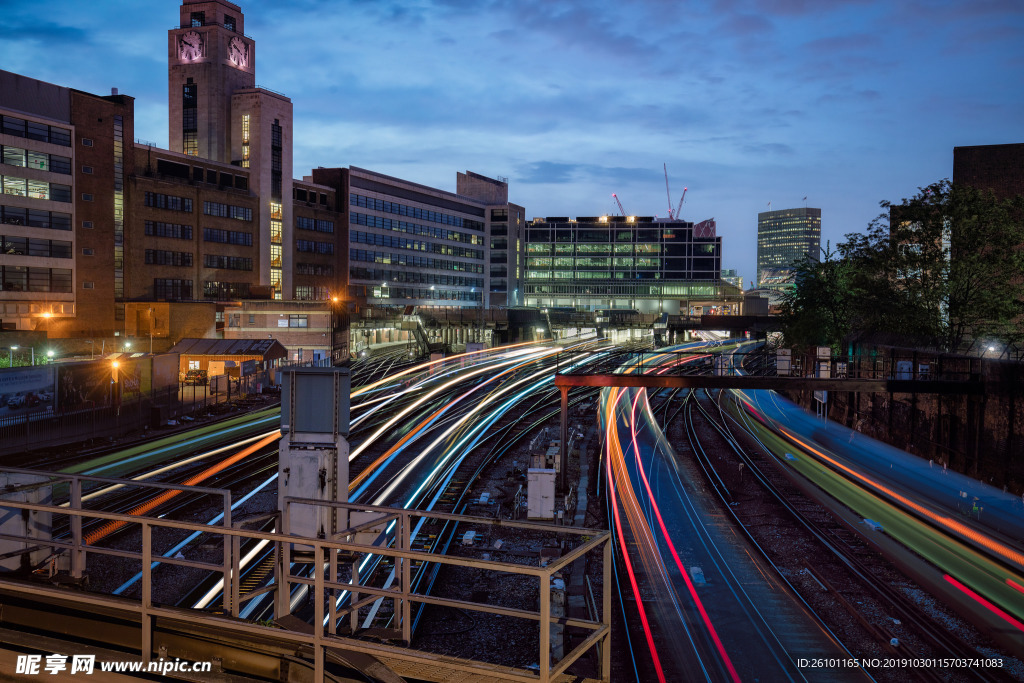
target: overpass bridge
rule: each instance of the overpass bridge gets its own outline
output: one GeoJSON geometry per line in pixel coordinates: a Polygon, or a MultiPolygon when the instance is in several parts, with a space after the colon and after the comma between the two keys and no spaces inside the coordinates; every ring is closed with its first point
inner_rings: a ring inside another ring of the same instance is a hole
{"type": "MultiPolygon", "coordinates": [[[[984,396],[986,388],[977,359],[968,358],[935,366],[913,354],[911,360],[894,356],[854,355],[819,361],[810,374],[778,374],[773,353],[762,348],[751,352],[638,351],[632,350],[604,355],[596,362],[580,364],[580,353],[563,352],[556,356],[556,372],[554,383],[561,393],[561,431],[560,472],[567,472],[568,412],[568,389],[575,387],[619,387],[693,389],[729,389],[824,392],[833,391],[848,392],[962,395],[974,397],[984,396]],[[748,357],[756,360],[757,374],[742,374],[736,370],[737,357],[741,366],[748,357]],[[697,362],[683,362],[697,357],[697,362]]],[[[976,411],[975,420],[982,420],[980,411],[976,411]]]]}
{"type": "Polygon", "coordinates": [[[374,306],[361,308],[350,320],[353,344],[374,345],[397,341],[408,341],[415,344],[421,354],[447,350],[453,346],[476,342],[491,345],[574,334],[584,331],[638,330],[653,333],[662,343],[671,344],[684,339],[695,330],[725,331],[740,335],[747,333],[752,337],[764,336],[767,332],[781,329],[776,316],[715,315],[690,316],[646,313],[629,310],[586,311],[556,308],[479,308],[407,306],[374,306]]]}

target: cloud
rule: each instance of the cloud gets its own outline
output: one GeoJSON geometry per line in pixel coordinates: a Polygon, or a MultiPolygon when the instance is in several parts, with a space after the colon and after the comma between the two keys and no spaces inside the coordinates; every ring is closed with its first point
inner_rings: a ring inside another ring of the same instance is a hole
{"type": "Polygon", "coordinates": [[[825,37],[810,41],[804,44],[804,48],[813,54],[824,55],[831,55],[839,52],[858,51],[876,49],[881,43],[880,38],[876,35],[864,33],[851,34],[825,37]]]}
{"type": "Polygon", "coordinates": [[[528,184],[560,184],[575,181],[574,175],[580,165],[575,164],[567,164],[545,161],[539,161],[523,165],[517,168],[517,174],[514,178],[514,182],[528,184]]]}
{"type": "Polygon", "coordinates": [[[790,145],[779,143],[762,143],[758,144],[753,144],[743,145],[742,149],[749,154],[757,156],[793,156],[796,152],[790,145]]]}

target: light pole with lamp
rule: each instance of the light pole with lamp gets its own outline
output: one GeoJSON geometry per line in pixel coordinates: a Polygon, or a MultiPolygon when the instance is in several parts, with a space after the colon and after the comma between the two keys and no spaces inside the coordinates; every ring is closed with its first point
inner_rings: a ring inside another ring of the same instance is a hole
{"type": "Polygon", "coordinates": [[[52,362],[54,357],[55,353],[52,349],[48,350],[47,350],[46,354],[48,362],[52,362]]]}
{"type": "Polygon", "coordinates": [[[113,361],[112,364],[111,380],[112,390],[112,402],[115,407],[115,412],[119,417],[120,407],[120,388],[118,371],[119,367],[119,361],[113,361]]]}
{"type": "Polygon", "coordinates": [[[13,368],[13,351],[18,350],[19,346],[15,345],[9,346],[9,368],[13,368]]]}
{"type": "Polygon", "coordinates": [[[339,302],[339,297],[333,296],[330,303],[330,363],[332,367],[336,365],[338,361],[338,354],[336,318],[336,308],[339,302]]]}

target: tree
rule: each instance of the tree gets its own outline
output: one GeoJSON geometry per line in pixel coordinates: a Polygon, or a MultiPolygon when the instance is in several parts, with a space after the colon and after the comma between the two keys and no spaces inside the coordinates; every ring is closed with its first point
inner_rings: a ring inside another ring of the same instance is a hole
{"type": "Polygon", "coordinates": [[[1024,305],[1021,289],[1024,272],[1024,224],[1018,200],[997,200],[992,192],[942,181],[921,190],[916,196],[897,205],[881,203],[888,211],[890,234],[889,245],[878,252],[880,271],[890,282],[889,292],[901,313],[901,330],[919,342],[938,346],[949,351],[965,351],[992,335],[1005,341],[1011,331],[1018,328],[1024,305]]]}
{"type": "Polygon", "coordinates": [[[852,271],[852,264],[847,258],[840,258],[827,242],[822,252],[823,260],[817,261],[805,256],[794,265],[795,287],[783,294],[782,313],[782,323],[783,335],[788,343],[798,348],[807,349],[814,346],[829,346],[839,348],[844,356],[846,352],[846,341],[849,336],[852,313],[850,292],[852,271]]]}
{"type": "Polygon", "coordinates": [[[820,264],[805,258],[796,268],[796,288],[784,297],[783,325],[786,342],[797,346],[828,345],[844,350],[851,334],[942,348],[949,351],[967,351],[980,342],[997,339],[1008,344],[1024,344],[1024,197],[998,201],[991,193],[939,181],[898,204],[881,201],[884,212],[869,225],[865,233],[849,233],[834,253],[827,249],[820,264]]]}

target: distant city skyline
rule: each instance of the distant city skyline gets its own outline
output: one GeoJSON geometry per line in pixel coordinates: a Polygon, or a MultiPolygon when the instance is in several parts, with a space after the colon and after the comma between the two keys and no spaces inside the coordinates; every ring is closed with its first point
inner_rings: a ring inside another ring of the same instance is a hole
{"type": "MultiPolygon", "coordinates": [[[[246,33],[256,39],[259,84],[290,96],[295,110],[295,175],[300,177],[316,166],[356,165],[454,192],[456,171],[509,177],[511,200],[526,207],[528,217],[615,214],[614,191],[630,214],[665,216],[688,186],[682,218],[697,221],[715,216],[723,243],[723,264],[751,282],[756,278],[757,214],[766,210],[814,206],[823,209],[822,245],[861,230],[881,212],[877,202],[912,196],[918,187],[952,175],[953,146],[1023,142],[1021,74],[1024,70],[1024,7],[1010,0],[952,1],[919,4],[845,0],[823,5],[802,0],[744,0],[671,4],[651,0],[633,3],[429,0],[390,2],[239,2],[247,18],[246,33]],[[670,197],[666,198],[662,163],[668,166],[670,197]]],[[[136,98],[136,137],[167,146],[166,30],[177,23],[178,0],[151,2],[46,0],[32,5],[2,1],[7,31],[0,47],[0,65],[10,71],[101,95],[114,87],[136,98]]]]}

